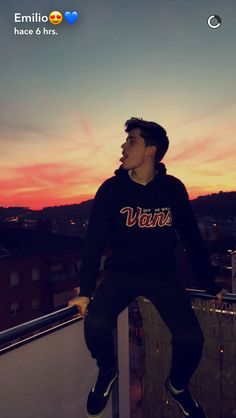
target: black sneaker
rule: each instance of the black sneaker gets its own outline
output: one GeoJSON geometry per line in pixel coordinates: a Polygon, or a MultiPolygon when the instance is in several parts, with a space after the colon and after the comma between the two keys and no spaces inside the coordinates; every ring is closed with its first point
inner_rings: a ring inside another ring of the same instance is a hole
{"type": "Polygon", "coordinates": [[[106,407],[112,387],[114,383],[118,376],[118,367],[113,368],[108,370],[104,372],[100,369],[96,383],[89,393],[87,401],[87,409],[88,417],[94,417],[98,418],[102,417],[104,411],[106,407]]]}
{"type": "Polygon", "coordinates": [[[190,418],[207,418],[207,416],[203,409],[197,400],[193,397],[188,388],[187,388],[182,392],[178,394],[174,394],[172,389],[170,385],[170,379],[168,378],[165,383],[166,388],[168,392],[172,398],[177,404],[180,408],[184,416],[190,418]]]}

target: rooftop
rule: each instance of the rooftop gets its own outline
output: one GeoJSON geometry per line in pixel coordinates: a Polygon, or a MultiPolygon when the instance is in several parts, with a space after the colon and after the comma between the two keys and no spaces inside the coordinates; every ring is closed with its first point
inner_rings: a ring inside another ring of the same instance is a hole
{"type": "MultiPolygon", "coordinates": [[[[83,321],[78,315],[76,307],[67,307],[0,333],[0,343],[1,351],[0,366],[2,371],[0,379],[1,386],[0,399],[3,418],[55,418],[85,418],[85,407],[87,394],[93,383],[97,373],[95,361],[90,356],[86,348],[83,336],[83,321]]],[[[150,303],[143,298],[146,311],[145,322],[150,324],[144,330],[151,331],[151,335],[131,335],[127,309],[119,317],[117,334],[120,375],[104,418],[181,418],[178,409],[170,400],[164,389],[163,380],[169,366],[169,354],[170,343],[168,333],[150,303]],[[145,346],[145,354],[143,361],[135,349],[136,342],[139,347],[145,346]],[[156,385],[154,392],[152,382],[156,385]],[[147,363],[149,368],[147,373],[147,363]]],[[[203,402],[208,414],[217,418],[236,418],[235,382],[236,370],[235,354],[236,342],[236,295],[227,294],[221,307],[216,307],[205,293],[188,290],[192,300],[192,304],[204,330],[206,341],[202,360],[191,382],[191,386],[197,398],[203,402]]]]}

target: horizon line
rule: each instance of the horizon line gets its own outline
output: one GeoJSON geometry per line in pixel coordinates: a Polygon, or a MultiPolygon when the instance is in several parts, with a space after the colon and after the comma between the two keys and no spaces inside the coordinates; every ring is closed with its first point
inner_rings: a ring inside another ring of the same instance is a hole
{"type": "MultiPolygon", "coordinates": [[[[16,208],[27,209],[30,211],[40,211],[48,208],[63,207],[77,205],[87,202],[91,200],[94,200],[94,196],[90,199],[80,201],[82,202],[76,203],[62,204],[49,206],[45,206],[38,209],[33,209],[27,206],[7,206],[9,207],[0,206],[0,209],[5,209],[16,208]]],[[[190,201],[193,201],[198,199],[202,197],[205,197],[223,193],[236,193],[236,190],[228,191],[224,191],[220,190],[219,192],[209,193],[203,194],[205,195],[200,195],[195,198],[191,199],[189,198],[190,201]]]]}

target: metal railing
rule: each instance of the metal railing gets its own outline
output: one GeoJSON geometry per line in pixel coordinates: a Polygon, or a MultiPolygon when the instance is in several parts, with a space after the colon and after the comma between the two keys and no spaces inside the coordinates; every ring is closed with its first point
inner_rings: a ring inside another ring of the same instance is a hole
{"type": "MultiPolygon", "coordinates": [[[[73,418],[77,417],[86,418],[86,401],[89,391],[94,384],[98,372],[95,360],[91,356],[85,344],[83,332],[83,323],[76,306],[64,308],[20,325],[11,328],[0,333],[0,344],[4,347],[0,348],[0,367],[1,371],[0,378],[1,390],[0,394],[1,416],[8,418],[15,416],[19,418],[51,418],[55,416],[59,418],[73,418]]],[[[119,317],[117,329],[117,351],[120,365],[119,382],[115,385],[112,397],[108,405],[104,418],[127,418],[130,412],[129,395],[129,362],[128,339],[128,310],[125,310],[119,317]]]]}
{"type": "Polygon", "coordinates": [[[78,314],[78,310],[76,306],[72,307],[66,307],[56,311],[21,324],[0,332],[0,354],[2,354],[17,347],[21,345],[29,342],[42,336],[54,331],[68,324],[67,320],[74,315],[78,316],[70,321],[71,322],[78,321],[82,319],[78,314]],[[58,322],[62,322],[52,329],[50,327],[56,324],[58,322]],[[28,335],[33,333],[33,335],[28,335]]]}
{"type": "MultiPolygon", "coordinates": [[[[188,288],[186,292],[190,295],[193,309],[199,321],[205,337],[205,341],[201,361],[190,382],[190,387],[195,395],[204,406],[209,417],[222,418],[236,418],[236,401],[235,397],[236,377],[236,295],[228,293],[224,296],[221,304],[216,303],[213,297],[203,291],[188,288]]],[[[143,353],[143,365],[138,364],[136,373],[140,378],[142,387],[141,398],[136,401],[141,405],[141,410],[137,417],[162,418],[178,418],[182,417],[177,406],[171,401],[165,390],[164,382],[169,373],[171,358],[171,334],[153,305],[143,297],[138,303],[143,323],[143,339],[142,344],[144,348],[143,353]]]]}

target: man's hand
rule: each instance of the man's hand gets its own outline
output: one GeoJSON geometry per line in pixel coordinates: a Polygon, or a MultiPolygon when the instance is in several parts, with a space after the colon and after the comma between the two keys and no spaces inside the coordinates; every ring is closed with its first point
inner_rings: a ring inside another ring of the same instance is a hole
{"type": "Polygon", "coordinates": [[[87,307],[90,301],[90,299],[89,297],[81,296],[77,296],[70,300],[69,299],[68,305],[69,307],[73,306],[77,306],[78,309],[83,319],[85,316],[87,311],[87,307]]]}

